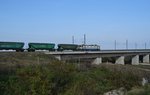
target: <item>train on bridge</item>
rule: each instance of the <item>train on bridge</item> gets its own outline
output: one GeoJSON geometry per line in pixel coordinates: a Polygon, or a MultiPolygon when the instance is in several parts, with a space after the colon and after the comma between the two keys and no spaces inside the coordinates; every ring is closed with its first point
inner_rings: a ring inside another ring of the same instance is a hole
{"type": "Polygon", "coordinates": [[[100,46],[95,44],[93,45],[89,45],[81,44],[83,45],[73,44],[58,44],[56,48],[56,44],[54,43],[28,43],[28,48],[25,49],[24,47],[25,43],[23,42],[0,42],[0,50],[15,50],[17,52],[22,52],[24,51],[33,52],[37,50],[41,50],[56,51],[63,51],[67,50],[76,51],[100,51],[100,46]]]}

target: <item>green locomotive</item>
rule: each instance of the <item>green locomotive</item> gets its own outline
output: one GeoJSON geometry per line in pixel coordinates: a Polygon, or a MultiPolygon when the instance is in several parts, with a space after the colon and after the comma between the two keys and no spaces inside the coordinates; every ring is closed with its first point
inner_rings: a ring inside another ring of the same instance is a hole
{"type": "Polygon", "coordinates": [[[0,42],[0,50],[16,50],[18,52],[23,52],[24,51],[23,46],[24,48],[24,43],[22,42],[0,42]]]}

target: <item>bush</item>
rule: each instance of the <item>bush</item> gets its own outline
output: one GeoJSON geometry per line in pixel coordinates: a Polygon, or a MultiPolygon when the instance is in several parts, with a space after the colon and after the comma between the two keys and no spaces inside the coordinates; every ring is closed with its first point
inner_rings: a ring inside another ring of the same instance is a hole
{"type": "Polygon", "coordinates": [[[14,75],[10,75],[8,80],[7,81],[7,85],[5,87],[5,92],[4,90],[3,95],[56,95],[61,92],[67,88],[67,86],[71,80],[72,76],[73,76],[73,72],[74,70],[72,65],[65,66],[64,64],[57,63],[54,65],[55,64],[39,65],[34,65],[21,68],[17,69],[16,74],[14,75]]]}
{"type": "Polygon", "coordinates": [[[53,63],[47,64],[37,64],[29,65],[17,68],[16,70],[14,69],[10,72],[7,74],[0,75],[0,77],[4,77],[0,82],[1,89],[0,94],[3,95],[100,95],[108,91],[116,89],[121,87],[125,87],[126,89],[130,89],[135,86],[139,86],[139,81],[137,76],[131,73],[125,72],[121,72],[109,70],[108,68],[102,67],[92,67],[92,66],[87,69],[83,70],[79,70],[75,64],[70,64],[62,63],[58,61],[54,61],[53,63]],[[6,75],[8,76],[3,76],[6,75]]]}

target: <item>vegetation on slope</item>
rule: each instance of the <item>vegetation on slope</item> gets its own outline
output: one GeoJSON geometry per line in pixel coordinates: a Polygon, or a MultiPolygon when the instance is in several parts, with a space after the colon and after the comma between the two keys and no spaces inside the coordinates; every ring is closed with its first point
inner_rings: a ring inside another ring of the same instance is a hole
{"type": "MultiPolygon", "coordinates": [[[[0,71],[1,69],[0,76],[0,95],[101,95],[106,92],[112,90],[117,89],[121,87],[125,87],[128,90],[132,89],[132,87],[139,87],[141,84],[141,76],[137,76],[139,72],[132,72],[136,69],[132,68],[129,69],[123,67],[125,66],[111,65],[89,66],[87,67],[85,63],[84,68],[82,68],[83,65],[79,65],[73,64],[63,63],[57,60],[51,56],[42,54],[40,53],[19,54],[18,53],[13,55],[9,54],[9,56],[6,54],[9,57],[4,56],[0,56],[0,71]],[[14,60],[18,60],[16,61],[14,63],[14,60]]],[[[134,94],[129,94],[132,95],[136,95],[134,94]]]]}

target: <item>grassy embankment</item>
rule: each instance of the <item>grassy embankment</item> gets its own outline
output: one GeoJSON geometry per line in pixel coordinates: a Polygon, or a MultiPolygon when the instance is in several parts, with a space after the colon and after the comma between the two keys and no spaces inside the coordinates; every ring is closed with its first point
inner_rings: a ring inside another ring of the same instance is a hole
{"type": "Polygon", "coordinates": [[[126,88],[127,90],[131,90],[132,88],[141,89],[141,90],[136,91],[135,89],[129,92],[129,95],[149,95],[150,91],[150,87],[148,86],[144,88],[140,88],[141,82],[142,77],[147,77],[149,76],[149,72],[141,71],[135,67],[131,66],[111,65],[110,65],[89,66],[89,64],[87,68],[86,64],[79,65],[73,64],[63,63],[57,60],[53,57],[49,55],[45,55],[40,53],[0,53],[0,95],[101,95],[106,92],[115,89],[122,87],[126,88]]]}

